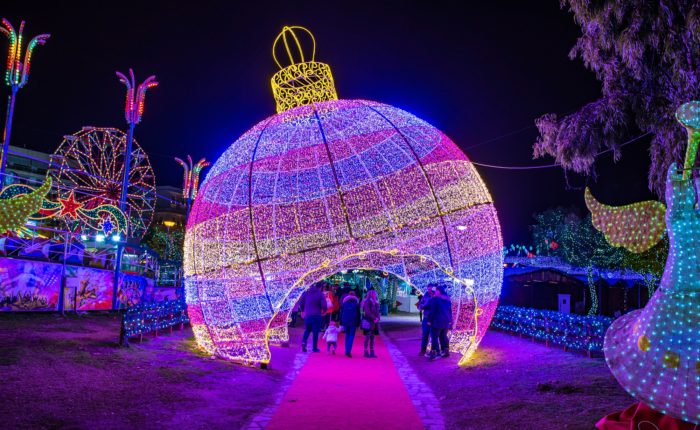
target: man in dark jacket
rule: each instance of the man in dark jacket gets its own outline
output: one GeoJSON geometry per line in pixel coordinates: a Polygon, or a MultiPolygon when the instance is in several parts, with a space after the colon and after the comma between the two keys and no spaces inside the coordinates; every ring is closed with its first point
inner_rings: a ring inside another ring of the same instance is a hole
{"type": "Polygon", "coordinates": [[[360,323],[360,309],[359,300],[356,295],[355,291],[350,291],[343,301],[341,307],[341,311],[340,316],[341,324],[345,332],[345,355],[349,358],[351,358],[351,352],[356,330],[360,323]]]}
{"type": "Polygon", "coordinates": [[[430,338],[431,328],[428,324],[429,306],[430,300],[434,293],[434,286],[431,284],[428,286],[426,291],[417,304],[417,307],[421,312],[423,316],[421,322],[422,329],[421,346],[421,351],[419,355],[425,355],[427,350],[428,343],[430,338]]]}
{"type": "Polygon", "coordinates": [[[453,321],[452,318],[452,308],[450,299],[444,286],[441,285],[436,288],[434,296],[430,299],[427,318],[428,324],[431,328],[431,345],[430,360],[435,359],[439,354],[444,357],[449,357],[449,340],[447,335],[447,331],[452,328],[453,321]]]}
{"type": "Polygon", "coordinates": [[[323,315],[326,311],[327,307],[325,296],[317,284],[313,284],[300,298],[300,302],[299,309],[304,320],[305,325],[305,329],[302,340],[302,351],[307,352],[307,341],[310,333],[313,333],[313,352],[320,352],[318,345],[318,339],[322,324],[323,319],[323,315]]]}

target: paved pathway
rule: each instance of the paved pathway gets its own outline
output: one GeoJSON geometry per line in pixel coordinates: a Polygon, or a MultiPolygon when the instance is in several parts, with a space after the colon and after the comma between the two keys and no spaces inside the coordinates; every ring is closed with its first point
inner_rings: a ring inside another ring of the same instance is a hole
{"type": "Polygon", "coordinates": [[[274,403],[264,409],[250,420],[250,422],[242,429],[247,430],[254,430],[263,429],[267,427],[275,412],[290,387],[299,373],[300,370],[306,362],[309,355],[300,353],[296,355],[292,368],[287,374],[283,383],[279,390],[276,394],[276,398],[274,403]]]}
{"type": "Polygon", "coordinates": [[[428,430],[443,430],[445,426],[439,402],[428,385],[417,376],[406,358],[393,344],[388,337],[384,337],[384,342],[397,369],[399,374],[405,385],[412,401],[419,415],[424,426],[428,430]]]}
{"type": "MultiPolygon", "coordinates": [[[[362,334],[356,336],[353,358],[346,358],[343,353],[344,337],[340,334],[338,355],[327,355],[325,342],[321,342],[322,353],[312,353],[287,392],[266,428],[275,429],[319,429],[395,429],[408,430],[425,428],[402,378],[408,378],[408,386],[414,389],[419,386],[417,379],[408,366],[401,364],[398,371],[392,358],[401,354],[394,349],[391,353],[380,336],[375,338],[375,349],[379,359],[362,358],[362,334]]],[[[439,423],[429,423],[431,428],[440,428],[441,418],[439,423]]],[[[428,398],[421,396],[419,403],[428,398]]]]}

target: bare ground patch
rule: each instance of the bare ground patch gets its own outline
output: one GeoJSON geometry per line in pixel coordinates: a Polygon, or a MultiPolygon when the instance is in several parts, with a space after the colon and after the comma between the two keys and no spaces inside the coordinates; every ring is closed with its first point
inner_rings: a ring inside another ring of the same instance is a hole
{"type": "Polygon", "coordinates": [[[96,314],[63,317],[55,314],[15,314],[0,316],[0,371],[3,381],[0,385],[0,413],[3,418],[2,428],[55,429],[188,428],[195,429],[240,428],[256,413],[270,404],[297,352],[286,348],[275,348],[273,367],[269,371],[244,367],[209,357],[197,349],[190,330],[178,331],[157,337],[147,336],[143,343],[133,342],[130,348],[118,347],[119,317],[113,314],[96,314]]]}

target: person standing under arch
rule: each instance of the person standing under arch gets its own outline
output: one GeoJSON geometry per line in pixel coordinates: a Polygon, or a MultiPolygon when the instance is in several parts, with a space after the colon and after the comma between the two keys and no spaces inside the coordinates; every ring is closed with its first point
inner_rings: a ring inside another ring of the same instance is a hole
{"type": "Polygon", "coordinates": [[[374,349],[374,338],[377,327],[380,320],[380,316],[379,303],[376,291],[377,290],[371,289],[367,292],[366,298],[362,301],[362,305],[361,307],[363,315],[362,320],[362,329],[365,337],[364,344],[364,357],[371,358],[377,358],[374,349]]]}
{"type": "Polygon", "coordinates": [[[359,301],[355,292],[356,291],[350,291],[344,299],[341,306],[341,311],[340,318],[345,334],[345,355],[349,358],[351,358],[351,352],[356,330],[360,323],[360,308],[359,301]]]}
{"type": "Polygon", "coordinates": [[[428,324],[429,318],[429,310],[430,300],[434,294],[435,287],[431,284],[429,284],[426,291],[416,305],[422,315],[421,322],[422,335],[421,336],[421,350],[419,355],[426,355],[428,345],[431,335],[431,328],[428,324]]]}
{"type": "Polygon", "coordinates": [[[302,351],[307,352],[307,342],[310,333],[313,333],[313,352],[320,352],[318,345],[318,339],[323,320],[323,315],[327,310],[326,299],[318,284],[314,284],[300,297],[300,304],[299,308],[305,324],[305,329],[302,340],[302,351]]]}
{"type": "Polygon", "coordinates": [[[452,307],[450,298],[444,285],[439,285],[435,290],[435,295],[430,299],[427,318],[431,331],[431,345],[430,360],[434,360],[439,355],[445,358],[449,356],[449,340],[447,335],[447,331],[452,328],[453,323],[452,316],[452,307]]]}

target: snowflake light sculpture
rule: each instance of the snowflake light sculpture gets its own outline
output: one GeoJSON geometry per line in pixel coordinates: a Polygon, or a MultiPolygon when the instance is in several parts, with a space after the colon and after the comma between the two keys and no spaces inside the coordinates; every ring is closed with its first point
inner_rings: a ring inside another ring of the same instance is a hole
{"type": "MultiPolygon", "coordinates": [[[[422,290],[430,283],[445,283],[452,298],[455,326],[451,333],[451,348],[466,361],[480,342],[496,308],[502,281],[503,261],[500,228],[491,196],[472,164],[450,139],[427,123],[398,108],[365,100],[336,100],[335,89],[328,91],[327,86],[333,80],[323,67],[303,68],[289,54],[291,64],[277,73],[297,79],[285,85],[291,92],[274,91],[280,113],[260,122],[238,139],[217,161],[205,179],[190,214],[185,241],[185,290],[190,320],[199,345],[212,354],[248,364],[264,364],[270,361],[269,342],[287,341],[286,316],[308,285],[342,270],[373,269],[389,272],[422,290]]],[[[286,27],[276,41],[290,37],[301,51],[296,27],[286,27]]]]}
{"type": "MultiPolygon", "coordinates": [[[[102,209],[109,207],[119,208],[122,191],[122,178],[124,174],[127,137],[122,131],[112,128],[84,127],[81,131],[66,137],[52,156],[52,164],[48,174],[57,185],[59,201],[70,201],[75,199],[85,215],[93,221],[87,223],[93,230],[106,228],[102,223],[111,215],[102,209]]],[[[155,207],[155,176],[147,155],[135,140],[131,151],[127,201],[122,217],[126,215],[128,237],[143,237],[152,220],[155,207]]],[[[73,224],[79,217],[64,217],[70,230],[75,231],[73,224]]],[[[110,210],[115,217],[122,212],[110,210]]]]}

